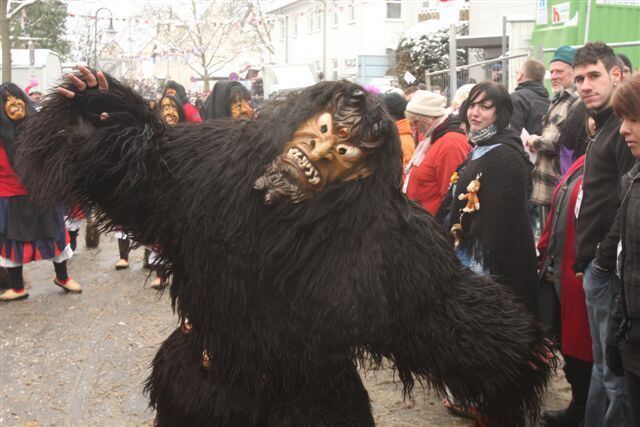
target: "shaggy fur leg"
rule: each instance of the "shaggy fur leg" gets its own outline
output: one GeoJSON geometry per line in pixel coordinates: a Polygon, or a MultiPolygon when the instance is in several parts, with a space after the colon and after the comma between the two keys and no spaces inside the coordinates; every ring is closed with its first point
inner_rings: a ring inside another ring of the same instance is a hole
{"type": "Polygon", "coordinates": [[[270,398],[267,392],[263,395],[255,396],[241,387],[218,383],[215,377],[215,366],[206,371],[201,364],[202,353],[193,348],[190,337],[178,329],[164,342],[154,359],[152,373],[147,382],[145,390],[149,396],[151,404],[156,410],[156,426],[170,426],[271,426],[276,427],[317,426],[374,427],[374,422],[368,395],[354,363],[346,360],[344,366],[323,370],[327,374],[320,383],[306,384],[287,393],[277,393],[278,397],[270,398]]]}
{"type": "Polygon", "coordinates": [[[156,426],[162,427],[177,426],[220,426],[239,427],[264,425],[259,418],[259,414],[264,412],[264,405],[257,399],[237,387],[218,383],[215,378],[214,366],[206,371],[202,366],[202,351],[196,350],[188,336],[177,328],[161,346],[152,363],[152,372],[146,383],[145,391],[149,396],[151,406],[156,409],[156,426]]]}
{"type": "Polygon", "coordinates": [[[269,409],[268,427],[294,427],[298,426],[319,427],[339,426],[348,427],[375,427],[368,394],[358,373],[356,366],[351,362],[347,362],[343,369],[333,369],[329,371],[335,378],[327,378],[320,385],[316,384],[295,391],[295,395],[280,399],[269,409]]]}

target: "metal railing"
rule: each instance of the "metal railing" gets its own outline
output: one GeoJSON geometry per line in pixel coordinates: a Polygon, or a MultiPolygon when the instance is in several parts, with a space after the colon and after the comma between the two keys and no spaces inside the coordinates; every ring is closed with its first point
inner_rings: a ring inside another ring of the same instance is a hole
{"type": "MultiPolygon", "coordinates": [[[[472,83],[471,74],[478,80],[491,80],[504,84],[510,90],[515,89],[515,83],[513,76],[530,56],[543,62],[545,53],[554,52],[558,47],[548,48],[541,46],[514,46],[515,52],[529,50],[525,53],[509,53],[507,43],[507,23],[518,24],[529,24],[534,21],[526,20],[513,20],[509,21],[503,16],[502,41],[502,53],[499,57],[460,66],[456,65],[456,47],[455,26],[450,26],[449,31],[449,68],[443,70],[429,71],[425,72],[425,83],[429,89],[436,90],[451,99],[454,95],[457,88],[466,83],[472,83]],[[476,72],[479,68],[482,72],[476,72]]],[[[640,40],[636,41],[606,43],[613,48],[640,46],[640,40]]],[[[571,46],[577,49],[585,44],[571,46]]]]}
{"type": "MultiPolygon", "coordinates": [[[[532,57],[543,61],[544,53],[554,52],[558,47],[548,48],[544,48],[541,46],[532,46],[527,53],[523,53],[510,55],[508,53],[495,58],[481,61],[471,64],[460,66],[455,66],[455,56],[451,57],[451,66],[447,69],[425,72],[425,82],[428,88],[439,89],[441,93],[451,99],[455,93],[455,88],[470,82],[470,71],[475,69],[482,68],[482,73],[472,73],[482,79],[495,81],[507,85],[509,76],[508,77],[509,70],[518,70],[520,66],[527,58],[532,57]],[[451,85],[452,71],[455,68],[455,82],[451,85]],[[452,94],[450,89],[454,89],[452,94]]],[[[640,40],[636,41],[607,43],[611,48],[632,47],[640,46],[640,40]]],[[[584,44],[572,46],[577,49],[584,46],[584,44]]]]}
{"type": "MultiPolygon", "coordinates": [[[[516,59],[518,64],[524,62],[527,58],[532,56],[533,52],[532,51],[523,54],[507,55],[466,65],[455,67],[456,75],[456,88],[462,85],[470,82],[469,70],[480,68],[483,70],[480,79],[483,80],[492,80],[498,82],[503,82],[505,63],[507,64],[507,71],[516,59]]],[[[451,81],[451,68],[425,73],[425,82],[428,88],[432,88],[437,86],[441,89],[441,93],[450,98],[456,93],[451,94],[450,88],[452,88],[451,81]]]]}

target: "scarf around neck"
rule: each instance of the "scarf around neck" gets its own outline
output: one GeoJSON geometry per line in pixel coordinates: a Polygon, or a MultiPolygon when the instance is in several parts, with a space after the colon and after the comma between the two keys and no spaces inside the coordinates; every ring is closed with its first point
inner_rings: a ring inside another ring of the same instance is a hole
{"type": "Polygon", "coordinates": [[[495,123],[494,123],[485,128],[475,131],[471,130],[469,133],[469,139],[474,145],[479,146],[483,145],[483,143],[487,141],[497,134],[497,127],[495,123]]]}

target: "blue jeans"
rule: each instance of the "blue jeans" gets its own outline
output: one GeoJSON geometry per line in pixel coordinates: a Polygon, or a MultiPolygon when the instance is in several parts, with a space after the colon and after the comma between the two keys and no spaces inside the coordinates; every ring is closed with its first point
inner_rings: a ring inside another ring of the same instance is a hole
{"type": "Polygon", "coordinates": [[[487,273],[482,264],[482,262],[475,260],[466,248],[460,247],[456,249],[456,254],[461,263],[465,266],[478,275],[486,275],[487,273]]]}
{"type": "Polygon", "coordinates": [[[590,330],[591,334],[594,360],[585,414],[585,427],[620,427],[633,426],[631,408],[624,378],[615,376],[608,368],[604,359],[606,346],[605,342],[611,315],[615,299],[619,294],[621,285],[619,280],[613,273],[601,272],[593,268],[592,261],[585,270],[583,282],[590,330]]]}

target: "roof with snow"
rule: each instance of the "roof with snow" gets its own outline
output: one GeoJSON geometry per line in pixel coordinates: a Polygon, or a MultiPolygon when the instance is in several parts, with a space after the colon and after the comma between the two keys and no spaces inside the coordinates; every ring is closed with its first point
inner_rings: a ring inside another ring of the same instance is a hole
{"type": "Polygon", "coordinates": [[[420,22],[408,28],[403,34],[403,38],[417,38],[437,32],[447,28],[452,24],[462,23],[461,22],[453,19],[449,20],[445,19],[439,19],[437,20],[428,20],[420,22]]]}

